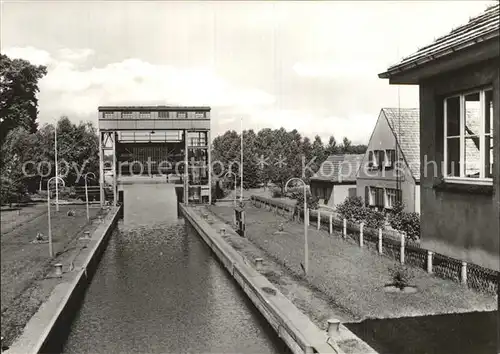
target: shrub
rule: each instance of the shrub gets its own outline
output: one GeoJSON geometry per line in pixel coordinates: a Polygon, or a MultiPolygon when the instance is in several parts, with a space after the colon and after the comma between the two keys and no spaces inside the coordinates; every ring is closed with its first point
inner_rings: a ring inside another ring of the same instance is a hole
{"type": "Polygon", "coordinates": [[[418,213],[412,212],[405,212],[403,209],[405,204],[398,203],[394,208],[392,212],[389,216],[389,222],[391,227],[399,231],[405,232],[408,238],[414,240],[418,240],[420,237],[420,217],[418,213]]]}
{"type": "Polygon", "coordinates": [[[393,282],[392,285],[393,285],[401,289],[401,290],[410,285],[410,281],[414,278],[414,275],[412,270],[405,266],[400,264],[396,264],[395,266],[389,268],[389,272],[393,282]]]}
{"type": "Polygon", "coordinates": [[[355,196],[351,196],[353,197],[348,197],[345,201],[337,206],[337,211],[341,216],[341,217],[353,222],[358,223],[363,222],[366,227],[378,229],[384,227],[385,217],[384,213],[375,210],[368,207],[364,206],[361,197],[355,196]]]}
{"type": "Polygon", "coordinates": [[[352,196],[345,199],[342,203],[337,206],[337,212],[344,218],[351,221],[356,222],[361,221],[363,204],[361,197],[356,196],[352,196]]]}
{"type": "Polygon", "coordinates": [[[271,190],[271,194],[273,198],[279,198],[283,197],[283,194],[280,188],[278,187],[273,187],[271,190]]]}
{"type": "MultiPolygon", "coordinates": [[[[299,190],[301,191],[294,191],[289,194],[290,199],[294,199],[298,202],[297,203],[296,205],[298,210],[303,210],[304,200],[304,194],[303,190],[299,190]]],[[[316,196],[313,196],[309,193],[307,193],[307,207],[310,209],[317,209],[319,200],[316,196]]]]}

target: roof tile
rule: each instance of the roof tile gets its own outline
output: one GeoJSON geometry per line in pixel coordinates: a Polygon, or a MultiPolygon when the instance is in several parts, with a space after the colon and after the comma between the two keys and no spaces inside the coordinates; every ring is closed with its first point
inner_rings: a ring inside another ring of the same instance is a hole
{"type": "Polygon", "coordinates": [[[311,179],[314,180],[329,181],[335,183],[352,182],[356,182],[356,178],[357,172],[362,162],[364,154],[345,154],[341,155],[330,155],[322,164],[319,170],[311,179]]]}
{"type": "Polygon", "coordinates": [[[399,146],[415,180],[420,181],[420,137],[419,114],[419,109],[415,108],[383,108],[382,110],[388,122],[396,137],[399,146]]]}

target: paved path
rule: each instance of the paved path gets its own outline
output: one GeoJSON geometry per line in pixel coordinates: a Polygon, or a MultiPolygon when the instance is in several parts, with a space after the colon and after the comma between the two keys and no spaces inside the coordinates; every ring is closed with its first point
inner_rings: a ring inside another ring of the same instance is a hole
{"type": "MultiPolygon", "coordinates": [[[[359,247],[354,241],[342,239],[338,231],[331,235],[324,231],[317,231],[314,224],[309,227],[309,270],[308,281],[312,286],[328,296],[335,305],[348,310],[355,318],[387,318],[445,313],[465,312],[498,309],[495,297],[468,289],[457,283],[430,275],[423,270],[415,268],[412,283],[418,287],[418,292],[409,294],[386,293],[383,286],[391,282],[388,269],[398,263],[394,260],[377,254],[375,250],[359,247]]],[[[303,225],[287,220],[262,208],[257,208],[248,203],[246,208],[247,238],[273,258],[283,264],[293,275],[303,277],[303,272],[300,265],[304,256],[303,252],[304,248],[303,225]],[[279,222],[285,222],[285,233],[277,233],[279,222]]],[[[210,206],[212,212],[227,223],[231,223],[233,212],[231,206],[210,206]]]]}

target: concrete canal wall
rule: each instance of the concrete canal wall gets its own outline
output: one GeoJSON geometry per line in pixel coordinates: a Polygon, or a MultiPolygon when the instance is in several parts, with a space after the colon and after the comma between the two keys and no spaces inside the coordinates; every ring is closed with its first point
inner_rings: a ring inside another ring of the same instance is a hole
{"type": "Polygon", "coordinates": [[[232,276],[260,312],[294,354],[311,353],[344,353],[329,338],[325,332],[320,330],[309,318],[294,306],[292,302],[279,292],[277,288],[269,282],[267,278],[254,269],[252,265],[227,243],[195,209],[179,205],[183,216],[190,223],[232,276]]]}
{"type": "Polygon", "coordinates": [[[22,334],[5,353],[13,354],[52,353],[60,352],[62,343],[67,336],[74,316],[78,310],[82,299],[102,256],[111,235],[118,221],[122,206],[116,208],[112,208],[87,242],[87,246],[74,261],[74,271],[63,274],[63,281],[55,287],[47,301],[42,304],[39,309],[27,324],[22,334]]]}

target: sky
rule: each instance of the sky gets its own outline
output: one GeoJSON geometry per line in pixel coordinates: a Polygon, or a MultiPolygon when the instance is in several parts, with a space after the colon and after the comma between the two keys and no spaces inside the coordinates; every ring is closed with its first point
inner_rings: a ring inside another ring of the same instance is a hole
{"type": "Polygon", "coordinates": [[[13,58],[24,58],[35,64],[48,66],[48,74],[39,82],[39,123],[52,123],[63,114],[73,121],[97,121],[97,107],[101,105],[209,105],[212,109],[212,137],[231,129],[239,131],[242,117],[244,129],[281,128],[296,129],[304,136],[320,135],[325,143],[331,134],[339,141],[346,135],[353,143],[367,144],[381,107],[418,107],[418,87],[412,86],[395,86],[377,76],[392,65],[482,12],[493,1],[349,1],[282,1],[278,2],[240,1],[201,2],[189,1],[42,1],[1,1],[0,35],[1,52],[13,58]]]}

